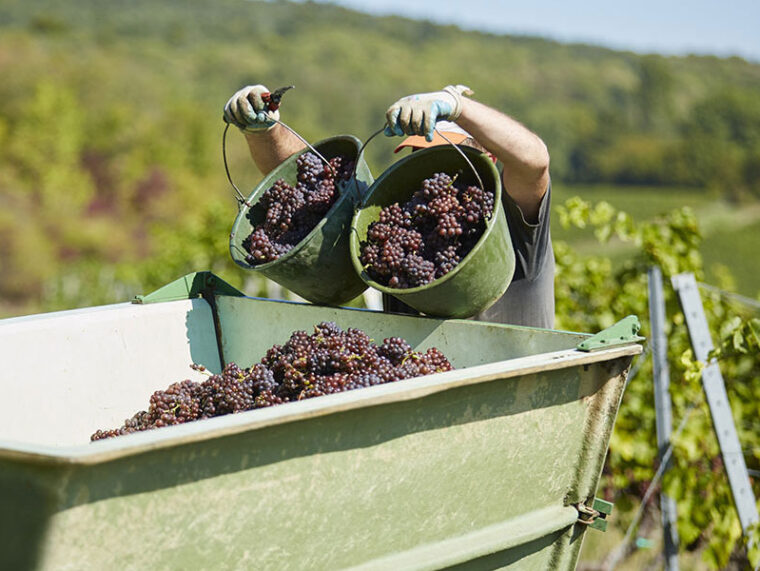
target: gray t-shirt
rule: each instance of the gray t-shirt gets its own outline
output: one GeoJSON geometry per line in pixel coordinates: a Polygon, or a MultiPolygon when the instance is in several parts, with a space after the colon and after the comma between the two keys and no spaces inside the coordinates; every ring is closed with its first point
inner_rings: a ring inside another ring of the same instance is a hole
{"type": "Polygon", "coordinates": [[[490,307],[474,318],[483,321],[548,328],[553,328],[555,304],[554,295],[554,257],[550,233],[551,184],[549,185],[540,205],[537,224],[528,223],[519,207],[507,193],[503,195],[503,203],[515,254],[515,271],[512,281],[504,295],[490,307]]]}

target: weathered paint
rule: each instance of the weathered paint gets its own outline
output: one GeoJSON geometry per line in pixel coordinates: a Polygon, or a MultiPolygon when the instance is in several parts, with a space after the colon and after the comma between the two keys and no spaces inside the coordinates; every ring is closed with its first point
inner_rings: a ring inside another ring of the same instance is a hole
{"type": "Polygon", "coordinates": [[[418,346],[441,343],[455,351],[460,370],[93,443],[62,447],[15,443],[0,444],[0,568],[81,569],[267,569],[410,568],[510,566],[528,569],[573,569],[585,528],[574,524],[572,504],[593,497],[630,360],[641,349],[637,345],[586,354],[573,350],[579,335],[466,322],[451,322],[220,296],[218,303],[224,337],[227,351],[243,359],[246,345],[253,355],[270,335],[270,343],[314,317],[336,320],[342,327],[368,325],[375,336],[389,330],[413,333],[418,346]],[[546,343],[547,353],[520,350],[520,340],[546,343]],[[487,348],[493,356],[475,355],[487,348]],[[492,336],[501,342],[485,343],[492,336]]]}

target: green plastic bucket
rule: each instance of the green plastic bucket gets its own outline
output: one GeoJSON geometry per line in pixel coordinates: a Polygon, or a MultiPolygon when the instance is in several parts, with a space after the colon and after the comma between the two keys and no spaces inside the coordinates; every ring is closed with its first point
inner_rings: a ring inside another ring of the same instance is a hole
{"type": "MultiPolygon", "coordinates": [[[[278,179],[283,178],[290,184],[296,184],[297,157],[311,149],[306,149],[291,156],[270,173],[257,185],[241,208],[235,220],[230,236],[230,250],[233,260],[241,267],[258,272],[312,303],[330,305],[339,305],[354,299],[368,287],[357,275],[350,260],[349,239],[350,226],[355,205],[373,181],[372,175],[363,157],[359,157],[354,179],[342,185],[341,195],[317,226],[291,250],[276,260],[261,265],[251,265],[246,260],[247,253],[242,243],[252,231],[255,223],[263,218],[263,207],[258,204],[260,197],[278,179]]],[[[339,155],[356,161],[361,147],[361,141],[354,136],[342,135],[322,140],[312,146],[328,160],[339,155]]]]}
{"type": "Polygon", "coordinates": [[[501,180],[497,169],[488,156],[471,147],[458,147],[472,163],[472,168],[454,146],[435,146],[415,152],[393,164],[371,185],[353,218],[350,244],[352,264],[366,285],[391,295],[415,309],[427,315],[450,318],[469,318],[488,308],[503,295],[510,283],[514,272],[515,256],[501,199],[501,180]],[[403,203],[408,201],[424,180],[439,172],[445,172],[451,175],[460,171],[458,182],[466,184],[479,185],[473,166],[479,175],[486,190],[494,193],[494,212],[481,238],[470,252],[453,270],[425,285],[406,289],[392,288],[379,284],[368,275],[360,260],[360,243],[366,240],[368,226],[377,219],[382,208],[396,202],[403,203]]]}

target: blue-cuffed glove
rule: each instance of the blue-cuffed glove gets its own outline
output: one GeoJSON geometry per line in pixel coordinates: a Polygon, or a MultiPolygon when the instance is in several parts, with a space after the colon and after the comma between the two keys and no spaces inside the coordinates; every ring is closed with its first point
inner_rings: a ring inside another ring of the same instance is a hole
{"type": "Polygon", "coordinates": [[[270,111],[260,95],[270,91],[263,85],[249,85],[237,91],[228,101],[224,108],[224,120],[236,126],[244,132],[260,132],[268,129],[275,124],[274,120],[279,120],[279,111],[270,111]]]}
{"type": "Polygon", "coordinates": [[[461,113],[463,96],[473,94],[472,90],[463,85],[448,85],[440,91],[412,95],[402,98],[386,110],[386,121],[385,134],[389,136],[400,135],[424,135],[428,141],[432,140],[436,122],[444,119],[455,121],[461,113]]]}

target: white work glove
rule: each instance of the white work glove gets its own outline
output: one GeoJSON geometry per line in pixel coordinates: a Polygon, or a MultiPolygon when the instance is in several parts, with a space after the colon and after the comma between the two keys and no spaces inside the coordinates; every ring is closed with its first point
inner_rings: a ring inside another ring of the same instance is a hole
{"type": "Polygon", "coordinates": [[[385,134],[389,136],[398,135],[424,135],[428,141],[432,141],[436,122],[445,119],[454,121],[460,116],[462,107],[462,97],[474,94],[466,85],[448,85],[440,91],[412,95],[402,98],[386,110],[386,121],[385,134]]]}
{"type": "Polygon", "coordinates": [[[260,95],[268,93],[269,89],[263,85],[251,85],[238,90],[228,101],[224,108],[224,117],[225,121],[234,125],[244,132],[261,132],[270,128],[275,124],[274,120],[279,120],[279,110],[270,111],[260,95]]]}

